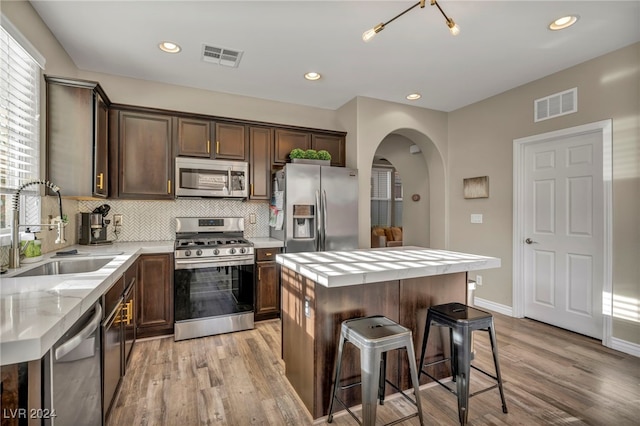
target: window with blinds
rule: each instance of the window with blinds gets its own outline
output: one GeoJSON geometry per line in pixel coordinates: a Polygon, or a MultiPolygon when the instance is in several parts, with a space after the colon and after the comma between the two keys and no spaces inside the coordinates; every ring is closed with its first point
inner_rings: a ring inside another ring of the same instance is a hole
{"type": "MultiPolygon", "coordinates": [[[[30,181],[39,179],[40,126],[39,121],[39,103],[41,68],[38,63],[7,30],[4,21],[0,31],[0,233],[10,233],[11,218],[13,207],[13,195],[20,185],[30,181]]],[[[40,186],[36,185],[23,190],[20,204],[21,214],[20,223],[40,223],[40,186]]]]}
{"type": "Polygon", "coordinates": [[[377,168],[373,167],[371,174],[371,191],[370,195],[371,201],[371,222],[372,226],[402,226],[402,182],[398,172],[390,168],[377,168]]]}
{"type": "Polygon", "coordinates": [[[391,169],[373,168],[371,174],[371,226],[391,226],[391,169]]]}

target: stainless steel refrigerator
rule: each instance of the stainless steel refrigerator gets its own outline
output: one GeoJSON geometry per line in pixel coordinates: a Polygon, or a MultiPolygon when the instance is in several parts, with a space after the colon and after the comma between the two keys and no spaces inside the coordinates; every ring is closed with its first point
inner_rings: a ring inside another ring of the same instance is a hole
{"type": "Polygon", "coordinates": [[[271,237],[283,240],[286,253],[358,249],[358,179],[357,170],[340,167],[336,167],[290,163],[276,173],[274,181],[274,195],[272,199],[272,213],[284,215],[269,229],[271,237]]]}

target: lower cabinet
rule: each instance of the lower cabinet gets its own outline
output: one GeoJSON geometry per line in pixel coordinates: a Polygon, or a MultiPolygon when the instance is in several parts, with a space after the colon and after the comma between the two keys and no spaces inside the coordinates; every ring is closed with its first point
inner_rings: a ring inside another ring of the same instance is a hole
{"type": "Polygon", "coordinates": [[[280,248],[262,248],[256,250],[256,270],[255,277],[256,283],[254,320],[258,321],[275,318],[279,318],[281,309],[280,294],[280,276],[275,258],[276,254],[280,253],[280,248]]]}
{"type": "Polygon", "coordinates": [[[138,260],[137,305],[137,330],[136,328],[137,338],[143,338],[169,334],[173,334],[174,328],[173,274],[174,268],[173,253],[167,254],[153,254],[141,255],[138,260]]]}
{"type": "Polygon", "coordinates": [[[101,331],[102,347],[102,396],[103,418],[105,421],[110,412],[111,405],[115,398],[123,372],[123,344],[124,342],[122,324],[122,306],[124,287],[124,277],[121,277],[103,296],[103,310],[104,314],[103,318],[101,331]]]}
{"type": "Polygon", "coordinates": [[[103,424],[105,424],[116,396],[122,378],[126,372],[127,365],[136,337],[136,325],[135,308],[136,286],[138,278],[138,262],[136,261],[123,275],[102,297],[103,317],[101,332],[102,346],[102,390],[103,424]]]}

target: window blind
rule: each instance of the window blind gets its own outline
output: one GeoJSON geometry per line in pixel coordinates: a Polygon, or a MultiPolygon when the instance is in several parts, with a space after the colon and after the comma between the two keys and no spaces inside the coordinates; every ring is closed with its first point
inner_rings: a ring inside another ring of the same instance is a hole
{"type": "MultiPolygon", "coordinates": [[[[40,127],[39,120],[40,67],[30,54],[6,31],[4,27],[0,27],[0,207],[0,231],[8,232],[11,218],[13,195],[20,185],[39,178],[40,127]]],[[[40,198],[36,196],[39,192],[38,185],[23,190],[24,197],[21,201],[21,223],[40,223],[40,198]]]]}

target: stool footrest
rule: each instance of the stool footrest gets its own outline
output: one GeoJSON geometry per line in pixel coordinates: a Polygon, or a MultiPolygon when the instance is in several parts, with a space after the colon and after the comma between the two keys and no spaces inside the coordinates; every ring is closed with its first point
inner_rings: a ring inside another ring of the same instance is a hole
{"type": "MultiPolygon", "coordinates": [[[[417,406],[417,404],[415,400],[410,398],[405,392],[393,383],[388,380],[384,379],[386,380],[384,381],[397,391],[406,399],[414,405],[417,406]]],[[[414,391],[414,396],[415,394],[415,389],[414,391]]],[[[415,413],[416,415],[418,414],[416,413],[415,413]]]]}
{"type": "Polygon", "coordinates": [[[426,375],[441,386],[443,387],[450,392],[455,395],[457,395],[456,391],[452,389],[448,386],[427,372],[423,370],[421,370],[420,374],[424,374],[426,375]]]}

